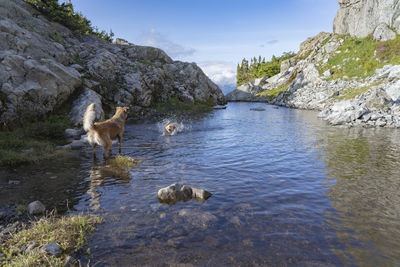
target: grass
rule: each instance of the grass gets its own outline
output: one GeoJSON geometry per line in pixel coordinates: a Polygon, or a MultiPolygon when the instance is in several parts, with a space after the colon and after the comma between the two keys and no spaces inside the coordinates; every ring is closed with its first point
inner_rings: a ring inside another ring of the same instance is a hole
{"type": "Polygon", "coordinates": [[[359,95],[360,95],[368,90],[372,87],[378,85],[377,83],[373,83],[373,84],[366,86],[358,88],[349,88],[341,91],[339,96],[337,96],[333,99],[337,101],[345,100],[349,100],[354,98],[359,95]]]}
{"type": "Polygon", "coordinates": [[[297,76],[298,73],[297,72],[293,72],[290,77],[288,83],[284,86],[276,88],[269,90],[267,90],[257,93],[257,96],[267,96],[268,100],[271,100],[276,97],[282,92],[285,91],[297,76]]]}
{"type": "Polygon", "coordinates": [[[67,116],[58,115],[54,115],[43,121],[41,121],[26,123],[23,127],[8,131],[0,131],[0,167],[13,167],[28,163],[37,163],[38,161],[50,159],[65,153],[64,151],[58,151],[55,149],[56,145],[64,144],[64,133],[65,129],[71,126],[70,122],[67,116]]]}
{"type": "Polygon", "coordinates": [[[333,72],[329,79],[330,80],[341,78],[342,80],[346,76],[350,79],[354,77],[363,79],[374,74],[377,69],[389,64],[394,64],[392,65],[400,64],[400,36],[397,36],[396,39],[383,42],[377,42],[370,36],[363,38],[349,37],[345,39],[344,43],[337,49],[337,53],[330,58],[327,63],[320,66],[319,68],[320,74],[329,69],[333,72]]]}
{"type": "Polygon", "coordinates": [[[169,98],[167,102],[160,102],[154,103],[152,104],[152,108],[156,109],[159,113],[190,113],[194,114],[203,113],[209,111],[211,111],[213,107],[215,104],[212,98],[211,98],[207,101],[203,102],[199,101],[195,101],[193,104],[184,102],[175,97],[171,97],[173,98],[169,98]]]}
{"type": "Polygon", "coordinates": [[[257,93],[257,96],[265,96],[269,99],[267,100],[271,100],[279,95],[279,93],[280,93],[286,90],[290,84],[289,82],[288,84],[282,87],[275,88],[270,90],[267,90],[257,93]]]}
{"type": "Polygon", "coordinates": [[[87,244],[87,234],[96,230],[95,225],[104,221],[100,217],[92,215],[76,215],[57,217],[53,213],[33,223],[31,227],[12,235],[1,247],[1,252],[4,258],[0,259],[0,266],[63,266],[63,261],[66,256],[75,253],[81,249],[87,244]],[[63,254],[59,257],[52,256],[40,251],[40,247],[53,242],[57,242],[60,246],[63,254]],[[40,245],[29,252],[23,251],[23,247],[36,242],[40,245]]]}
{"type": "Polygon", "coordinates": [[[117,157],[107,160],[107,164],[108,162],[109,164],[124,168],[128,168],[133,167],[141,163],[141,161],[128,156],[118,155],[117,157]]]}

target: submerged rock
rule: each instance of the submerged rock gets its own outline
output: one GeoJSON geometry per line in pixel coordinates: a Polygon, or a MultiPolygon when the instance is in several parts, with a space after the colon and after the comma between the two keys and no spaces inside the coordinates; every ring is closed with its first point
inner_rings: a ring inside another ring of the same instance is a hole
{"type": "Polygon", "coordinates": [[[28,211],[30,215],[38,215],[43,214],[46,210],[45,206],[39,201],[33,201],[35,202],[31,202],[28,206],[28,211]]]}
{"type": "Polygon", "coordinates": [[[79,261],[73,257],[71,256],[67,256],[64,261],[63,266],[66,267],[71,267],[80,266],[79,261]]]}
{"type": "Polygon", "coordinates": [[[194,188],[185,185],[177,184],[173,184],[165,188],[160,189],[158,192],[158,198],[160,202],[164,203],[173,204],[179,201],[187,201],[193,199],[205,200],[209,198],[212,194],[209,192],[202,189],[194,188]]]}
{"type": "Polygon", "coordinates": [[[257,108],[250,108],[250,110],[255,111],[265,111],[265,109],[260,107],[255,107],[257,108]]]}

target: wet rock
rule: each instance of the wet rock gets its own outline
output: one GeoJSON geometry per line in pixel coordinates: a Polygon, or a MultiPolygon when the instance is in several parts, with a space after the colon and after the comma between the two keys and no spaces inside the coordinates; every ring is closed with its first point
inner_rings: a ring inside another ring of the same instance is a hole
{"type": "Polygon", "coordinates": [[[170,202],[187,201],[191,199],[192,197],[192,188],[188,186],[184,185],[177,184],[173,184],[165,188],[160,189],[158,192],[158,198],[163,202],[170,202]]]}
{"type": "Polygon", "coordinates": [[[69,138],[76,139],[80,137],[82,133],[82,130],[80,129],[66,129],[65,132],[64,136],[68,139],[69,138]]]}
{"type": "Polygon", "coordinates": [[[28,206],[28,213],[31,215],[39,215],[44,213],[46,209],[44,205],[39,201],[33,201],[35,202],[31,202],[28,206]]]}
{"type": "Polygon", "coordinates": [[[42,247],[41,250],[43,252],[49,253],[48,254],[56,257],[60,256],[62,252],[61,247],[55,242],[53,242],[49,244],[42,247]]]}
{"type": "Polygon", "coordinates": [[[212,108],[214,109],[226,109],[226,106],[224,105],[217,105],[212,108]]]}
{"type": "Polygon", "coordinates": [[[205,200],[209,198],[212,194],[209,192],[202,189],[194,188],[184,185],[177,184],[173,184],[165,188],[160,189],[158,192],[158,198],[161,203],[166,203],[171,204],[175,203],[179,201],[187,201],[192,199],[205,200]]]}
{"type": "Polygon", "coordinates": [[[86,145],[85,141],[81,140],[74,140],[70,145],[72,150],[78,150],[82,148],[86,145]]]}
{"type": "Polygon", "coordinates": [[[71,267],[80,266],[79,261],[73,257],[71,256],[67,256],[64,261],[63,266],[66,267],[71,267]]]}
{"type": "Polygon", "coordinates": [[[250,110],[255,111],[265,111],[265,109],[260,107],[255,107],[257,108],[250,108],[250,110]]]}
{"type": "Polygon", "coordinates": [[[202,199],[205,200],[209,198],[212,194],[209,192],[202,189],[194,188],[192,186],[192,198],[202,199]]]}

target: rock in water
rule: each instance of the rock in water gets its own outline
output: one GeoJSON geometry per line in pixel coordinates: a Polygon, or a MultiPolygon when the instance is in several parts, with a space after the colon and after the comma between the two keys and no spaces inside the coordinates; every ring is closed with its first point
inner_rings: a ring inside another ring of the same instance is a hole
{"type": "Polygon", "coordinates": [[[39,215],[44,213],[46,209],[44,205],[39,201],[33,201],[35,202],[31,202],[28,206],[28,211],[30,215],[39,215]]]}
{"type": "Polygon", "coordinates": [[[44,252],[45,252],[53,256],[57,257],[61,255],[62,251],[61,252],[61,247],[55,242],[48,244],[41,248],[41,251],[44,252]]]}
{"type": "Polygon", "coordinates": [[[209,198],[212,194],[209,192],[202,189],[192,188],[192,198],[203,199],[205,200],[209,198]]]}
{"type": "Polygon", "coordinates": [[[158,192],[158,197],[160,202],[164,203],[173,204],[179,201],[187,201],[193,199],[207,200],[212,194],[209,192],[202,189],[194,188],[184,185],[177,184],[173,184],[165,188],[160,189],[158,192]]]}
{"type": "Polygon", "coordinates": [[[192,197],[192,190],[190,187],[183,185],[177,184],[173,184],[165,188],[160,189],[158,192],[158,198],[163,202],[169,202],[186,201],[190,200],[192,197]]]}
{"type": "Polygon", "coordinates": [[[64,262],[63,266],[66,267],[71,267],[80,266],[79,262],[77,261],[79,260],[77,260],[71,256],[67,256],[64,261],[64,262]]]}

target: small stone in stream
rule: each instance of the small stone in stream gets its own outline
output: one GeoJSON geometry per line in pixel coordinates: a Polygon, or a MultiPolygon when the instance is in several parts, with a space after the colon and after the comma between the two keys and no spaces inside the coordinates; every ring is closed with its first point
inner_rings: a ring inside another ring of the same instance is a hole
{"type": "Polygon", "coordinates": [[[41,248],[41,251],[44,252],[48,253],[50,255],[57,257],[61,255],[62,251],[61,252],[61,247],[55,242],[53,242],[41,248]]]}
{"type": "Polygon", "coordinates": [[[65,267],[72,267],[79,266],[79,264],[78,260],[74,258],[71,256],[67,256],[64,261],[63,267],[64,266],[65,267]]]}
{"type": "Polygon", "coordinates": [[[33,201],[35,202],[31,202],[28,206],[28,213],[31,215],[37,215],[42,214],[44,213],[46,209],[44,205],[39,201],[33,201]]]}
{"type": "Polygon", "coordinates": [[[250,110],[255,111],[265,111],[265,109],[260,107],[255,107],[257,108],[250,108],[250,110]]]}

